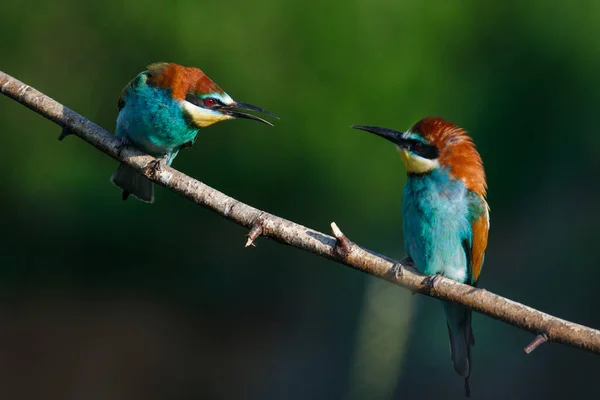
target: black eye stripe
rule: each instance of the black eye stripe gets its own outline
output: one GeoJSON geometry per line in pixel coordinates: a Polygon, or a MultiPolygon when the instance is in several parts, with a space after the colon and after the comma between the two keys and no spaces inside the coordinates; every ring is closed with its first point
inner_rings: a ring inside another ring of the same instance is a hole
{"type": "MultiPolygon", "coordinates": [[[[188,93],[185,98],[185,100],[195,105],[200,107],[204,107],[204,99],[199,97],[192,93],[188,93]]],[[[214,101],[214,105],[217,106],[221,106],[224,104],[218,99],[213,97],[209,97],[214,101]]]]}
{"type": "Polygon", "coordinates": [[[191,93],[188,93],[185,98],[185,100],[197,106],[202,106],[203,104],[203,100],[191,93]]]}
{"type": "Polygon", "coordinates": [[[432,145],[426,144],[418,140],[413,139],[409,139],[405,142],[407,142],[409,150],[416,155],[428,159],[434,159],[438,157],[439,153],[437,147],[432,145]]]}

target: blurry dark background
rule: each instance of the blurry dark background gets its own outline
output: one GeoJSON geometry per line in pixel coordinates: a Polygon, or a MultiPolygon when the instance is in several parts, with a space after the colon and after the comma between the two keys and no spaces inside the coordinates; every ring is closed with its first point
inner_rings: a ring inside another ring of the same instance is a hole
{"type": "MultiPolygon", "coordinates": [[[[248,121],[228,121],[202,131],[194,147],[180,155],[173,166],[244,202],[327,233],[332,220],[361,245],[396,258],[403,257],[400,208],[405,172],[393,145],[348,127],[355,122],[405,130],[426,114],[443,116],[472,132],[488,173],[491,220],[490,241],[480,286],[555,315],[596,328],[600,327],[600,255],[598,247],[600,212],[598,111],[600,107],[600,2],[518,1],[357,1],[353,2],[259,1],[32,1],[4,0],[0,28],[0,68],[113,132],[117,98],[123,86],[149,63],[167,60],[201,68],[234,98],[270,109],[282,117],[274,129],[248,121]]],[[[0,291],[0,386],[5,399],[463,399],[462,380],[452,371],[442,310],[439,303],[304,252],[259,238],[256,248],[244,249],[247,231],[159,187],[155,205],[124,201],[108,179],[118,164],[74,136],[58,143],[59,127],[5,97],[0,97],[1,192],[0,291]]],[[[522,349],[534,336],[477,314],[472,389],[474,399],[599,397],[600,356],[550,343],[526,357],[522,349]]]]}

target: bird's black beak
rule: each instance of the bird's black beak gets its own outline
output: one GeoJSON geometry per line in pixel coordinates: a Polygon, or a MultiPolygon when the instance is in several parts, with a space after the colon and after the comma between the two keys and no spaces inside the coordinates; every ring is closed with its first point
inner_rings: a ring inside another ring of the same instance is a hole
{"type": "Polygon", "coordinates": [[[368,126],[364,126],[352,125],[351,128],[366,131],[375,134],[392,142],[398,146],[403,147],[407,141],[403,138],[404,133],[390,129],[378,127],[368,126]]]}
{"type": "Polygon", "coordinates": [[[236,102],[230,105],[223,106],[218,110],[223,113],[229,115],[235,118],[241,118],[253,120],[261,122],[271,126],[274,124],[266,120],[255,115],[240,111],[241,110],[247,110],[259,112],[266,114],[277,119],[280,119],[276,115],[268,111],[256,106],[241,102],[236,102]]]}

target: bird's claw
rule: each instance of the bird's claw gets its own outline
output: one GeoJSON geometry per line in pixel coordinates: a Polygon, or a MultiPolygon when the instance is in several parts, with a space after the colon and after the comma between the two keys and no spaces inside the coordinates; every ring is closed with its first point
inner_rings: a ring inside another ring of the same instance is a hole
{"type": "Polygon", "coordinates": [[[431,275],[426,278],[425,280],[425,284],[429,291],[430,292],[434,292],[436,291],[435,286],[438,280],[440,279],[441,275],[439,274],[434,274],[436,275],[431,275]]]}
{"type": "Polygon", "coordinates": [[[131,143],[130,139],[127,137],[121,137],[120,139],[120,143],[118,144],[116,148],[118,156],[120,157],[121,156],[121,152],[125,149],[125,147],[129,146],[131,143]]]}
{"type": "Polygon", "coordinates": [[[147,175],[152,179],[154,179],[160,174],[163,164],[166,163],[166,157],[162,157],[164,158],[158,158],[154,160],[149,162],[146,167],[146,175],[147,175]]]}
{"type": "Polygon", "coordinates": [[[401,263],[394,263],[385,274],[384,277],[388,279],[390,279],[394,278],[395,281],[398,281],[403,274],[404,270],[404,265],[401,263]]]}

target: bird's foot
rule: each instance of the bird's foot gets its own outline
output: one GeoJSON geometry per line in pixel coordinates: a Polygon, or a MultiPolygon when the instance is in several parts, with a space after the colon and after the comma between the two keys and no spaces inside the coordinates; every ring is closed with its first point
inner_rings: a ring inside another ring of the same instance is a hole
{"type": "Polygon", "coordinates": [[[398,281],[402,276],[404,271],[404,267],[403,263],[399,262],[392,264],[392,267],[384,274],[384,278],[385,278],[392,281],[392,277],[395,281],[398,281]]]}
{"type": "Polygon", "coordinates": [[[120,138],[120,142],[117,146],[116,148],[118,156],[120,157],[121,156],[121,152],[125,149],[125,147],[129,146],[131,143],[130,139],[127,137],[125,136],[120,138]]]}
{"type": "Polygon", "coordinates": [[[431,275],[426,278],[425,279],[425,285],[428,289],[430,293],[435,292],[436,290],[435,286],[441,276],[440,274],[434,274],[436,275],[431,275]]]}
{"type": "Polygon", "coordinates": [[[146,173],[151,179],[155,179],[159,175],[161,171],[163,166],[166,165],[167,160],[169,159],[169,155],[165,155],[165,156],[156,159],[148,163],[146,167],[146,173]]]}

